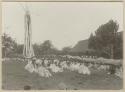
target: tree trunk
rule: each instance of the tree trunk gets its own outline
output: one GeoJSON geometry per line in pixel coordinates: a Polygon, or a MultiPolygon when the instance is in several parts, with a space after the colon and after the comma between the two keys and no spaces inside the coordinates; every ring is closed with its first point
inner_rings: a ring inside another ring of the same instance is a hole
{"type": "MultiPolygon", "coordinates": [[[[109,69],[110,73],[111,74],[115,74],[116,68],[116,66],[114,65],[110,65],[110,71],[109,69]]],[[[114,59],[114,45],[112,43],[111,48],[111,53],[110,58],[113,59],[114,59]]]]}
{"type": "Polygon", "coordinates": [[[113,59],[114,59],[114,47],[112,43],[111,48],[111,53],[110,58],[113,59]]]}

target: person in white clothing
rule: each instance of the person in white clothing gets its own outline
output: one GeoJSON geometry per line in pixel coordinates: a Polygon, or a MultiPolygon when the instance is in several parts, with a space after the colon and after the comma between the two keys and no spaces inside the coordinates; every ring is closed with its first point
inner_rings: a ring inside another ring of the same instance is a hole
{"type": "Polygon", "coordinates": [[[91,73],[91,72],[88,67],[83,64],[85,63],[81,63],[79,67],[78,73],[90,75],[91,73]]]}

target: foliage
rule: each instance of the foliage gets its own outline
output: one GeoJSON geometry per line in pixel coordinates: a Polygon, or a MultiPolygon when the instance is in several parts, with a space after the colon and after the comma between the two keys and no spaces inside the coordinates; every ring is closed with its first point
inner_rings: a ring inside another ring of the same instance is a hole
{"type": "Polygon", "coordinates": [[[62,53],[65,54],[69,54],[72,48],[69,46],[68,47],[64,47],[62,50],[62,53]]]}
{"type": "MultiPolygon", "coordinates": [[[[108,58],[123,58],[123,37],[122,32],[117,32],[118,30],[118,26],[117,22],[111,20],[105,24],[101,25],[95,32],[95,34],[91,34],[90,36],[88,46],[90,50],[91,48],[90,52],[88,49],[85,53],[79,52],[75,52],[75,53],[70,50],[73,48],[69,47],[71,46],[65,47],[61,50],[59,50],[55,48],[50,40],[46,40],[42,43],[38,44],[37,43],[33,44],[33,48],[36,56],[38,57],[42,55],[59,54],[63,55],[65,54],[76,55],[80,56],[85,54],[86,55],[95,55],[108,58]]],[[[3,34],[2,37],[2,56],[5,57],[11,56],[13,55],[15,56],[22,55],[23,51],[23,44],[19,44],[13,39],[8,35],[7,34],[3,34]]]]}
{"type": "Polygon", "coordinates": [[[49,40],[45,40],[43,43],[39,44],[34,44],[33,46],[35,53],[36,56],[39,57],[42,55],[56,54],[60,53],[60,51],[54,47],[51,41],[49,40]]]}
{"type": "Polygon", "coordinates": [[[43,42],[40,46],[40,51],[44,53],[42,54],[49,54],[50,53],[52,48],[53,48],[53,46],[50,40],[47,40],[43,42]]]}
{"type": "Polygon", "coordinates": [[[2,56],[5,57],[9,54],[12,53],[16,52],[15,51],[15,47],[17,47],[17,43],[14,41],[16,40],[14,40],[9,36],[7,34],[3,34],[2,37],[2,56]]]}
{"type": "Polygon", "coordinates": [[[98,55],[103,56],[109,58],[116,58],[115,52],[119,52],[119,51],[118,47],[119,49],[120,47],[122,51],[122,47],[121,47],[123,42],[122,43],[122,39],[121,35],[118,35],[118,31],[117,33],[119,26],[120,25],[116,24],[118,23],[112,20],[111,20],[107,23],[102,25],[95,31],[95,35],[91,34],[89,39],[89,43],[88,47],[92,49],[96,50],[98,55]]]}

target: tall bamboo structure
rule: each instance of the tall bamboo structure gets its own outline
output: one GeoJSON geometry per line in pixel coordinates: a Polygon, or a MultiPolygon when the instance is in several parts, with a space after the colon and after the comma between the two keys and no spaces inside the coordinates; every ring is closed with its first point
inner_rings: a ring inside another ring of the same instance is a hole
{"type": "Polygon", "coordinates": [[[26,21],[24,21],[25,23],[24,22],[25,33],[24,46],[23,50],[23,54],[24,58],[29,59],[27,58],[31,58],[35,56],[34,53],[34,51],[32,45],[32,30],[31,26],[32,28],[31,23],[30,11],[27,9],[25,12],[24,20],[26,21]]]}

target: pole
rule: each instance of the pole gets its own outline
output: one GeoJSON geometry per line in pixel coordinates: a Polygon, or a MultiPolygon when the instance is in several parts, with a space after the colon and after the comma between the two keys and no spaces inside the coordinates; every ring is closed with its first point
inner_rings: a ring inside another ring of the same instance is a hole
{"type": "Polygon", "coordinates": [[[34,53],[34,51],[32,45],[32,34],[31,23],[31,19],[29,10],[26,10],[25,16],[24,20],[25,19],[24,23],[25,22],[24,28],[25,26],[25,36],[24,43],[23,54],[24,58],[28,59],[28,60],[33,57],[35,56],[34,53]]]}

